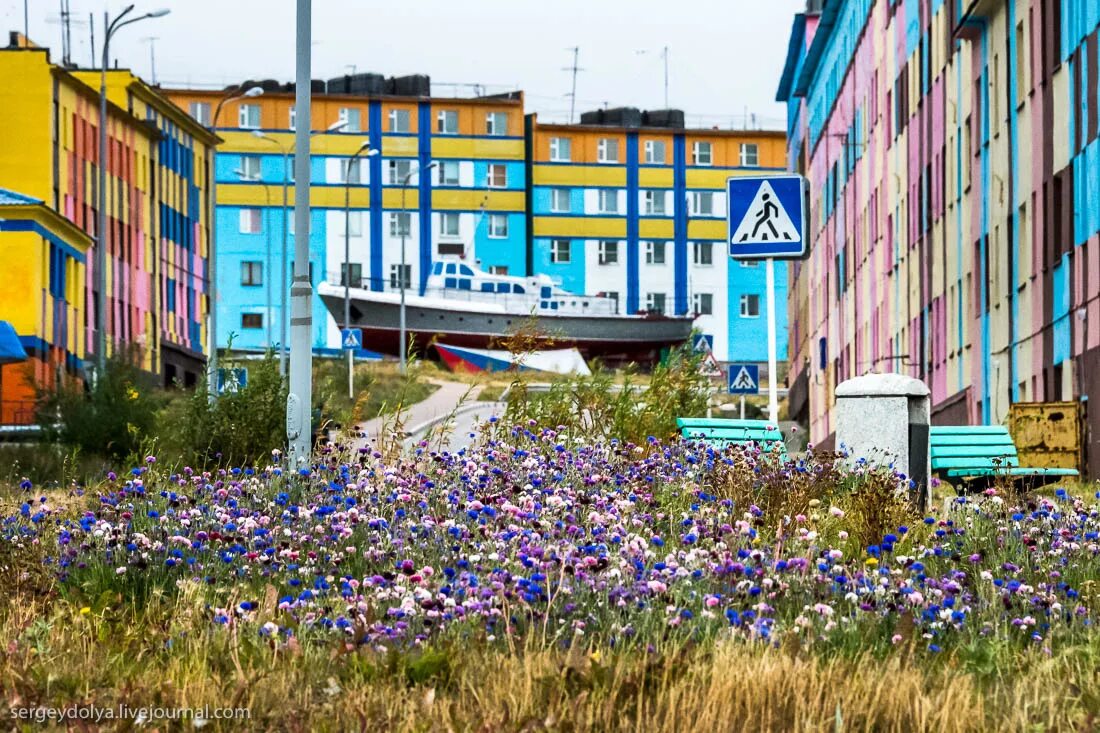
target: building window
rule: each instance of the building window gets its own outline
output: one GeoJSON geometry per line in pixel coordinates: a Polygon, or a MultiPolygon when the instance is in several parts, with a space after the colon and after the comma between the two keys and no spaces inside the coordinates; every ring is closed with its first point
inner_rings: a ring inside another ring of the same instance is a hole
{"type": "Polygon", "coordinates": [[[759,264],[759,260],[740,260],[740,267],[745,268],[756,268],[759,264]]]}
{"type": "Polygon", "coordinates": [[[618,139],[612,138],[602,138],[598,140],[597,149],[597,161],[600,163],[615,163],[619,162],[619,150],[618,139]]]}
{"type": "Polygon", "coordinates": [[[442,110],[437,113],[437,133],[442,134],[458,134],[458,112],[455,110],[442,110]]]}
{"type": "Polygon", "coordinates": [[[551,212],[558,213],[566,213],[570,211],[570,207],[571,194],[570,190],[565,188],[556,188],[551,190],[551,212]]]}
{"type": "Polygon", "coordinates": [[[644,213],[648,215],[665,215],[665,190],[646,190],[644,193],[644,213]]]}
{"type": "Polygon", "coordinates": [[[241,263],[241,286],[259,286],[263,285],[263,266],[262,262],[256,261],[245,261],[241,263]]]}
{"type": "Polygon", "coordinates": [[[598,192],[598,203],[599,213],[608,214],[613,214],[618,213],[618,190],[600,189],[598,192]]]}
{"type": "Polygon", "coordinates": [[[440,214],[440,235],[447,237],[458,237],[460,232],[460,225],[459,214],[454,212],[445,212],[440,214]]]}
{"type": "Polygon", "coordinates": [[[348,275],[350,269],[350,287],[361,287],[362,281],[362,263],[341,263],[341,269],[340,286],[349,286],[348,275]]]}
{"type": "Polygon", "coordinates": [[[508,134],[508,117],[507,113],[499,112],[491,112],[486,115],[486,131],[488,135],[497,136],[503,136],[508,134]]]}
{"type": "Polygon", "coordinates": [[[410,132],[410,112],[406,109],[391,109],[388,116],[389,120],[389,132],[396,133],[406,133],[410,132]]]}
{"type": "Polygon", "coordinates": [[[508,219],[506,215],[500,214],[494,214],[489,216],[488,234],[489,238],[506,238],[508,235],[508,219]]]}
{"type": "Polygon", "coordinates": [[[755,167],[759,165],[758,149],[758,145],[754,143],[741,143],[739,148],[740,152],[740,165],[744,167],[755,167]]]}
{"type": "Polygon", "coordinates": [[[692,214],[696,216],[712,216],[714,213],[714,193],[707,191],[697,191],[692,193],[692,214]]]}
{"type": "Polygon", "coordinates": [[[261,160],[259,156],[247,155],[241,156],[240,177],[246,180],[259,180],[261,177],[261,160]]]}
{"type": "Polygon", "coordinates": [[[411,264],[392,264],[390,268],[389,285],[391,289],[411,288],[411,264]]]}
{"type": "Polygon", "coordinates": [[[440,242],[437,247],[437,251],[440,256],[449,256],[464,257],[464,244],[461,242],[440,242]]]}
{"type": "Polygon", "coordinates": [[[713,266],[713,242],[694,242],[693,261],[696,266],[713,266]]]}
{"type": "Polygon", "coordinates": [[[290,105],[288,113],[288,126],[289,130],[296,130],[296,108],[294,105],[290,105]]]}
{"type": "Polygon", "coordinates": [[[646,310],[655,313],[664,313],[666,304],[666,293],[647,293],[646,304],[646,310]]]}
{"type": "Polygon", "coordinates": [[[351,211],[347,213],[347,229],[350,237],[362,237],[362,211],[351,211]]]}
{"type": "Polygon", "coordinates": [[[694,311],[697,316],[713,315],[713,294],[707,293],[694,293],[693,300],[694,311]]]}
{"type": "Polygon", "coordinates": [[[410,233],[411,219],[409,212],[397,212],[390,214],[389,227],[390,236],[408,236],[410,233]]]}
{"type": "Polygon", "coordinates": [[[459,186],[459,163],[456,161],[439,161],[438,168],[438,177],[439,185],[444,186],[459,186]]]}
{"type": "Polygon", "coordinates": [[[241,329],[259,329],[263,328],[263,313],[241,313],[241,329]]]}
{"type": "MultiPolygon", "coordinates": [[[[310,283],[314,282],[314,263],[309,261],[308,268],[308,276],[310,283]]],[[[292,278],[294,274],[294,262],[295,261],[291,260],[288,272],[292,278]]]]}
{"type": "Polygon", "coordinates": [[[649,241],[646,245],[646,263],[652,265],[664,265],[666,262],[666,247],[667,243],[663,241],[649,241]]]}
{"type": "Polygon", "coordinates": [[[356,185],[361,184],[361,158],[347,159],[341,167],[341,182],[356,185]]]}
{"type": "Polygon", "coordinates": [[[604,297],[612,301],[612,312],[616,314],[619,312],[619,293],[615,291],[609,291],[604,293],[604,297]]]}
{"type": "Polygon", "coordinates": [[[550,140],[550,161],[555,162],[569,162],[571,159],[571,142],[570,138],[564,137],[552,137],[550,140]]]}
{"type": "Polygon", "coordinates": [[[760,299],[758,294],[744,294],[740,296],[740,316],[743,318],[756,318],[760,316],[760,299]]]}
{"type": "Polygon", "coordinates": [[[189,106],[190,115],[199,123],[208,127],[211,123],[210,115],[211,111],[210,104],[205,102],[192,102],[189,106]]]}
{"type": "Polygon", "coordinates": [[[656,140],[646,140],[644,144],[644,162],[647,164],[664,164],[666,161],[666,147],[664,141],[656,140]]]}
{"type": "Polygon", "coordinates": [[[239,106],[239,128],[259,128],[261,125],[260,106],[256,104],[243,104],[239,106]]]}
{"type": "Polygon", "coordinates": [[[509,274],[509,270],[508,266],[494,265],[489,268],[490,274],[500,276],[506,276],[509,274]]]}
{"type": "Polygon", "coordinates": [[[239,227],[239,232],[243,234],[257,234],[262,232],[262,213],[260,209],[254,208],[244,208],[240,210],[239,227]]]}
{"type": "Polygon", "coordinates": [[[614,240],[606,240],[599,243],[598,261],[600,265],[606,265],[617,264],[619,260],[619,242],[614,240]]]}
{"type": "Polygon", "coordinates": [[[501,163],[495,163],[487,165],[487,186],[491,188],[504,188],[507,184],[507,169],[505,164],[501,163]]]}
{"type": "Polygon", "coordinates": [[[388,162],[389,178],[390,185],[406,185],[406,179],[411,177],[411,161],[402,159],[404,160],[391,160],[388,162]]]}
{"type": "Polygon", "coordinates": [[[550,261],[554,264],[568,264],[571,260],[571,240],[553,240],[551,244],[550,261]]]}
{"type": "Polygon", "coordinates": [[[357,132],[361,131],[361,117],[360,110],[356,108],[348,108],[344,107],[339,109],[338,118],[340,122],[346,123],[341,132],[357,132]]]}
{"type": "Polygon", "coordinates": [[[693,157],[694,165],[699,166],[708,166],[712,165],[713,158],[712,153],[712,143],[705,141],[697,141],[693,143],[693,157]]]}

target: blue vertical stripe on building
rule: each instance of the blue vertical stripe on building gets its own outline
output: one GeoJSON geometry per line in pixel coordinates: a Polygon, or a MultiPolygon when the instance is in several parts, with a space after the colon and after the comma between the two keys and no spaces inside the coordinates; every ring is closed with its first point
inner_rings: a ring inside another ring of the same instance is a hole
{"type": "Polygon", "coordinates": [[[637,132],[628,132],[626,139],[626,256],[627,273],[626,294],[626,314],[638,313],[639,308],[639,249],[638,210],[639,206],[638,137],[637,132]]]}
{"type": "MultiPolygon", "coordinates": [[[[374,291],[382,290],[383,283],[383,216],[382,155],[378,154],[368,158],[370,199],[369,205],[370,211],[369,223],[370,231],[370,258],[369,267],[370,289],[374,291]]],[[[370,100],[368,111],[368,138],[370,147],[375,150],[382,151],[382,109],[380,100],[370,100]]]]}
{"type": "Polygon", "coordinates": [[[989,91],[989,56],[988,25],[984,19],[975,21],[981,27],[981,52],[982,56],[981,91],[981,118],[980,122],[981,136],[981,197],[982,206],[979,245],[979,264],[981,335],[982,380],[981,387],[981,418],[983,426],[991,423],[990,383],[991,379],[990,328],[990,316],[988,306],[988,272],[986,266],[990,214],[989,207],[990,158],[987,144],[990,138],[989,91]]]}
{"type": "Polygon", "coordinates": [[[432,259],[432,229],[431,224],[432,198],[431,172],[427,169],[431,160],[431,136],[432,126],[431,103],[427,101],[419,101],[418,106],[419,165],[421,170],[418,176],[419,202],[419,291],[422,296],[425,292],[432,259]]]}
{"type": "Polygon", "coordinates": [[[689,312],[688,295],[688,268],[686,174],[686,143],[685,134],[674,134],[673,145],[673,181],[674,251],[673,255],[674,267],[674,311],[676,315],[683,315],[689,312]]]}
{"type": "MultiPolygon", "coordinates": [[[[1020,222],[1017,209],[1014,205],[1014,210],[1010,212],[1011,229],[1012,233],[1011,242],[1012,252],[1010,272],[1010,336],[1009,351],[1010,391],[1012,403],[1020,400],[1018,361],[1019,323],[1018,273],[1020,252],[1020,222]]],[[[1015,110],[1017,106],[1017,82],[1019,70],[1016,65],[1017,51],[1015,2],[1010,2],[1005,4],[1008,12],[1007,35],[1009,47],[1008,58],[1008,78],[1009,110],[1015,110]]],[[[1017,207],[1021,198],[1021,188],[1019,184],[1018,143],[1018,123],[1016,114],[1008,114],[1011,199],[1017,207]]],[[[1026,200],[1026,194],[1022,197],[1026,200]]]]}

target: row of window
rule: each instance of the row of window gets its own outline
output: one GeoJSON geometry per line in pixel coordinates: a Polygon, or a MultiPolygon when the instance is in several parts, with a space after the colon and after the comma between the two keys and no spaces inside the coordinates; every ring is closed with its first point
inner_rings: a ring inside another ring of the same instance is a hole
{"type": "MultiPolygon", "coordinates": [[[[387,161],[387,183],[391,185],[404,185],[412,179],[414,169],[412,159],[394,159],[387,161]]],[[[359,184],[363,183],[362,166],[363,162],[361,158],[343,159],[338,167],[338,175],[336,182],[342,183],[359,184]]],[[[459,161],[447,160],[436,161],[436,184],[442,186],[459,186],[459,161]]],[[[258,181],[262,180],[261,163],[261,155],[243,155],[240,159],[240,166],[235,172],[241,180],[258,181]]],[[[503,163],[487,163],[485,186],[489,188],[506,188],[508,184],[507,166],[503,163]]],[[[293,170],[293,155],[291,155],[288,165],[288,170],[293,170]]]]}
{"type": "MultiPolygon", "coordinates": [[[[622,242],[618,240],[601,240],[598,244],[598,265],[612,265],[619,264],[622,250],[622,242]]],[[[645,263],[651,265],[664,265],[668,260],[668,241],[646,241],[645,246],[645,263]]],[[[569,264],[572,260],[572,240],[564,239],[557,239],[550,242],[550,263],[555,264],[569,264]]],[[[693,242],[693,265],[705,267],[714,265],[715,242],[693,242]]],[[[756,267],[759,262],[752,260],[740,260],[740,266],[747,268],[756,267]]]]}
{"type": "MultiPolygon", "coordinates": [[[[646,164],[667,164],[667,146],[664,140],[644,140],[642,148],[642,162],[646,164]]],[[[572,138],[565,136],[549,138],[550,162],[572,162],[572,138]]],[[[615,138],[600,138],[597,142],[597,163],[621,163],[619,140],[615,138]]],[[[695,141],[692,145],[692,164],[696,166],[709,166],[713,164],[713,144],[708,141],[695,141]]],[[[759,146],[755,143],[741,143],[739,147],[740,166],[754,167],[759,165],[759,146]]]]}
{"type": "MultiPolygon", "coordinates": [[[[257,208],[241,208],[239,214],[239,234],[262,234],[264,218],[262,210],[257,208]]],[[[460,238],[460,212],[439,212],[439,234],[443,237],[460,238]]],[[[491,214],[486,216],[488,237],[499,239],[507,238],[509,234],[509,219],[507,214],[491,214]]],[[[411,214],[407,212],[390,212],[389,217],[389,235],[394,236],[409,236],[411,229],[411,214]]],[[[352,211],[347,213],[347,229],[350,236],[359,237],[363,235],[363,211],[352,211]]],[[[293,225],[293,212],[287,212],[289,226],[293,225]]]]}
{"type": "MultiPolygon", "coordinates": [[[[665,216],[671,214],[668,202],[671,192],[667,189],[646,189],[641,191],[642,213],[646,215],[665,216]]],[[[691,212],[693,216],[714,216],[718,214],[716,203],[716,191],[691,191],[688,198],[691,212]]],[[[596,194],[597,214],[621,214],[617,189],[599,189],[596,194]]],[[[550,192],[550,213],[571,213],[573,189],[567,188],[553,188],[550,192]]]]}
{"type": "MultiPolygon", "coordinates": [[[[261,104],[240,104],[238,108],[238,127],[244,129],[257,129],[261,127],[261,104]]],[[[393,133],[411,133],[412,111],[407,109],[391,109],[388,114],[388,124],[387,131],[393,133]]],[[[343,107],[338,110],[338,121],[342,123],[341,131],[351,133],[363,131],[361,108],[343,107]]],[[[503,112],[487,112],[485,119],[485,134],[492,136],[508,136],[508,114],[503,112]]],[[[436,134],[458,134],[458,110],[438,110],[436,117],[436,134]]],[[[211,122],[211,105],[206,102],[192,102],[189,106],[190,115],[202,124],[209,126],[211,122]]],[[[292,130],[296,129],[296,115],[295,106],[291,105],[288,112],[288,129],[292,130]]]]}

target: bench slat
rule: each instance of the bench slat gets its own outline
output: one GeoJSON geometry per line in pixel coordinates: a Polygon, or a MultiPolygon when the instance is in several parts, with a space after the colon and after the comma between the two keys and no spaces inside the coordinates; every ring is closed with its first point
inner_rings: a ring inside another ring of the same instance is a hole
{"type": "Polygon", "coordinates": [[[974,456],[978,457],[991,456],[1016,456],[1017,452],[1014,445],[985,446],[963,445],[955,445],[953,446],[935,446],[931,448],[931,455],[933,459],[940,457],[961,457],[974,456]]]}
{"type": "Polygon", "coordinates": [[[974,435],[970,436],[950,434],[952,435],[930,436],[930,447],[934,448],[940,446],[959,446],[982,445],[996,446],[1001,445],[1009,446],[1014,445],[1009,435],[974,435]]]}
{"type": "Polygon", "coordinates": [[[1007,428],[1003,426],[930,426],[930,436],[945,435],[987,435],[1008,434],[1007,428]]]}
{"type": "Polygon", "coordinates": [[[1008,457],[1003,459],[974,457],[948,457],[931,460],[933,470],[956,469],[983,469],[987,468],[994,469],[1002,467],[1019,467],[1018,458],[1008,457]]]}
{"type": "Polygon", "coordinates": [[[1042,468],[1012,467],[1003,469],[955,469],[947,471],[948,477],[956,478],[977,477],[984,477],[1002,475],[1014,477],[1041,476],[1055,476],[1074,477],[1080,474],[1076,469],[1042,468]]]}

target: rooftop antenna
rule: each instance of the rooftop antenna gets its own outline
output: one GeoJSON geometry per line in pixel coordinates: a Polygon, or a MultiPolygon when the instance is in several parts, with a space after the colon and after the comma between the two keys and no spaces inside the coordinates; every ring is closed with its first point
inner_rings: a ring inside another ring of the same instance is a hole
{"type": "Polygon", "coordinates": [[[160,38],[151,36],[141,39],[144,41],[148,42],[150,47],[151,79],[151,84],[156,87],[157,81],[155,55],[155,42],[160,38]]]}
{"type": "MultiPolygon", "coordinates": [[[[669,109],[669,48],[666,44],[662,49],[660,53],[663,63],[664,108],[669,109]]],[[[638,50],[634,52],[639,55],[645,55],[652,52],[648,50],[638,50]]]]}
{"type": "Polygon", "coordinates": [[[572,84],[571,91],[568,95],[571,99],[569,123],[573,125],[575,112],[577,73],[584,70],[578,66],[579,54],[579,46],[575,46],[567,49],[573,51],[573,63],[571,67],[566,67],[562,70],[572,72],[572,84]]]}

